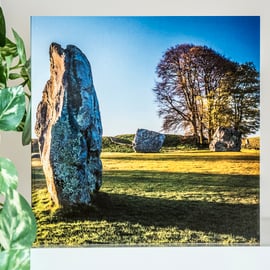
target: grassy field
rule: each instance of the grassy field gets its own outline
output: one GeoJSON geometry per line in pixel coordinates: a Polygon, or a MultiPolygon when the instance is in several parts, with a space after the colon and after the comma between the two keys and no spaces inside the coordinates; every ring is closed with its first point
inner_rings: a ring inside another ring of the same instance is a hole
{"type": "Polygon", "coordinates": [[[195,151],[175,151],[152,154],[102,152],[103,172],[103,184],[100,192],[93,195],[94,204],[89,207],[65,210],[54,207],[47,192],[44,177],[39,159],[34,157],[32,161],[33,187],[33,209],[37,219],[38,231],[34,247],[51,246],[103,246],[114,245],[121,246],[196,245],[259,245],[259,151],[251,150],[246,150],[236,153],[218,153],[205,150],[195,151]]]}

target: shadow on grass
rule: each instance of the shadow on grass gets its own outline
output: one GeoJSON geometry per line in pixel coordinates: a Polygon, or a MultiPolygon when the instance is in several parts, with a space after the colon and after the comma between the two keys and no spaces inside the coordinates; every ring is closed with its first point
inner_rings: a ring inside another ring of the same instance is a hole
{"type": "Polygon", "coordinates": [[[150,185],[157,191],[170,191],[172,190],[180,192],[184,190],[195,190],[200,191],[212,189],[215,191],[239,192],[240,187],[246,189],[244,196],[249,194],[247,193],[255,190],[259,191],[259,175],[252,175],[236,174],[232,175],[228,174],[200,173],[189,172],[185,173],[173,172],[163,172],[152,170],[153,171],[135,170],[130,171],[126,170],[118,170],[116,171],[104,171],[103,176],[103,180],[104,184],[109,183],[110,186],[123,189],[130,187],[146,189],[150,185]]]}
{"type": "MultiPolygon", "coordinates": [[[[231,175],[187,173],[172,173],[152,171],[109,171],[104,173],[103,179],[105,190],[112,190],[105,192],[98,192],[93,195],[93,206],[87,207],[79,207],[67,209],[58,209],[50,219],[50,223],[56,224],[61,222],[74,223],[82,221],[128,222],[132,224],[139,224],[143,226],[151,226],[163,228],[168,227],[174,227],[180,230],[185,230],[185,229],[222,234],[230,234],[236,236],[242,236],[248,239],[254,238],[259,242],[259,204],[249,204],[217,202],[213,202],[205,200],[181,199],[182,200],[146,196],[148,192],[181,192],[185,190],[201,194],[201,199],[207,191],[223,192],[236,192],[236,196],[242,197],[259,196],[259,176],[241,175],[231,175]],[[130,194],[128,189],[131,189],[134,193],[130,194]]],[[[33,189],[45,188],[46,184],[42,175],[42,172],[39,167],[32,175],[36,177],[33,181],[33,189]]]]}
{"type": "Polygon", "coordinates": [[[88,207],[79,207],[67,210],[59,209],[55,216],[51,221],[52,223],[63,222],[74,222],[84,220],[95,221],[122,222],[128,222],[134,224],[139,224],[144,226],[167,227],[175,227],[181,230],[185,229],[223,234],[228,234],[242,236],[248,239],[253,238],[259,240],[259,205],[230,204],[184,200],[171,200],[160,198],[148,198],[139,196],[120,194],[111,194],[99,192],[94,195],[94,206],[88,207]]]}

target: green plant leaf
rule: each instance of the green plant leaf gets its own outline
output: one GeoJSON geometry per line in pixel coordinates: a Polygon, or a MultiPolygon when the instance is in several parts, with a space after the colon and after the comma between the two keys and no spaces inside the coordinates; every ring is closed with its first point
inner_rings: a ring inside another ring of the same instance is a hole
{"type": "Polygon", "coordinates": [[[20,74],[23,79],[24,79],[23,86],[27,84],[29,90],[31,93],[31,62],[29,58],[24,65],[21,69],[21,70],[20,74]]]}
{"type": "Polygon", "coordinates": [[[16,57],[18,55],[17,48],[16,44],[12,42],[12,41],[7,38],[6,37],[6,41],[5,46],[0,48],[0,52],[2,57],[4,58],[4,57],[8,56],[12,55],[10,56],[16,57]]]}
{"type": "Polygon", "coordinates": [[[5,56],[5,64],[4,66],[5,70],[4,68],[5,78],[6,79],[5,83],[7,86],[7,82],[8,80],[9,74],[13,59],[13,56],[12,55],[9,55],[5,56]]]}
{"type": "Polygon", "coordinates": [[[17,73],[10,73],[9,75],[9,79],[13,80],[21,78],[21,75],[17,73]]]}
{"type": "Polygon", "coordinates": [[[10,187],[12,189],[17,189],[18,182],[18,178],[17,171],[14,165],[9,159],[1,158],[0,159],[0,193],[6,193],[10,187]]]}
{"type": "Polygon", "coordinates": [[[36,236],[36,223],[34,215],[32,209],[28,203],[19,192],[13,189],[9,189],[6,194],[6,198],[2,209],[0,213],[0,244],[5,250],[14,249],[31,248],[36,236]]]}
{"type": "Polygon", "coordinates": [[[25,64],[27,60],[26,55],[24,42],[23,40],[14,29],[12,29],[14,37],[16,42],[18,54],[20,61],[20,63],[24,65],[25,64]]]}
{"type": "Polygon", "coordinates": [[[30,250],[29,248],[27,249],[13,249],[0,252],[0,269],[7,270],[29,270],[30,268],[30,250]]]}
{"type": "Polygon", "coordinates": [[[4,64],[0,65],[0,89],[2,89],[6,87],[6,70],[4,65],[2,65],[4,64]]]}
{"type": "Polygon", "coordinates": [[[31,141],[31,104],[29,104],[27,111],[26,119],[25,122],[22,135],[22,144],[24,145],[28,145],[31,141]]]}
{"type": "Polygon", "coordinates": [[[6,28],[4,15],[1,6],[0,8],[0,45],[2,48],[5,44],[6,40],[6,28]]]}
{"type": "MultiPolygon", "coordinates": [[[[30,82],[31,80],[31,58],[29,58],[26,62],[23,69],[22,68],[22,72],[25,72],[30,82]]],[[[30,87],[29,88],[30,90],[30,87]]]]}
{"type": "Polygon", "coordinates": [[[7,88],[0,90],[0,130],[15,130],[16,128],[20,123],[24,115],[25,111],[25,96],[24,91],[22,86],[16,86],[18,87],[7,88]]]}

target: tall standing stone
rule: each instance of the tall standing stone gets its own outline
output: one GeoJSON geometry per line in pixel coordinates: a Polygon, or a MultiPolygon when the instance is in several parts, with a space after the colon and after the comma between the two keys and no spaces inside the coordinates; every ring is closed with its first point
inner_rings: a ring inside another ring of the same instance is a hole
{"type": "Polygon", "coordinates": [[[222,127],[218,127],[213,136],[213,140],[211,142],[209,146],[210,151],[223,152],[230,151],[239,152],[241,149],[241,133],[235,129],[234,128],[222,127]]]}
{"type": "Polygon", "coordinates": [[[69,45],[64,49],[58,44],[52,43],[50,47],[50,78],[45,87],[43,93],[42,100],[39,104],[37,109],[35,131],[38,138],[41,159],[49,193],[56,204],[64,207],[69,206],[82,204],[87,205],[91,204],[91,193],[100,189],[102,182],[102,165],[100,157],[102,145],[102,127],[99,106],[93,82],[90,64],[85,55],[75,46],[69,45]]]}

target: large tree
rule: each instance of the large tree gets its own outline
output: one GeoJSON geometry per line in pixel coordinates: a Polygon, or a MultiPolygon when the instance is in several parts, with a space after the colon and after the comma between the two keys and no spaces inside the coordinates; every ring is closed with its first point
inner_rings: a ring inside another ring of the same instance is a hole
{"type": "Polygon", "coordinates": [[[230,125],[241,132],[244,136],[250,134],[255,133],[259,129],[260,125],[260,112],[259,108],[260,104],[260,88],[259,73],[256,69],[253,63],[248,62],[248,63],[236,65],[236,69],[233,73],[227,74],[222,83],[220,88],[224,91],[228,93],[227,101],[229,112],[229,119],[230,125]]]}
{"type": "Polygon", "coordinates": [[[171,48],[166,51],[158,65],[156,70],[159,80],[153,90],[159,107],[159,116],[163,117],[163,129],[167,131],[171,130],[186,129],[190,130],[192,134],[198,138],[198,142],[202,143],[205,136],[210,141],[214,132],[216,120],[215,119],[215,113],[217,105],[223,97],[222,91],[217,91],[221,82],[225,76],[236,66],[230,61],[213,50],[205,46],[195,46],[191,44],[182,44],[171,48]]]}

